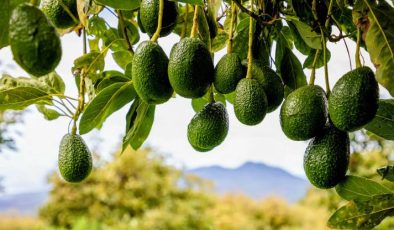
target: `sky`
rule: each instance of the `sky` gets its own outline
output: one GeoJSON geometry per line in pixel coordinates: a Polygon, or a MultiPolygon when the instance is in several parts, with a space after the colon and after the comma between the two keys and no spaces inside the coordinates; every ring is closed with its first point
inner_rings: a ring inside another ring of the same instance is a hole
{"type": "MultiPolygon", "coordinates": [[[[154,124],[150,134],[144,145],[151,147],[158,152],[167,156],[169,163],[181,168],[194,168],[203,166],[218,165],[225,167],[236,167],[248,161],[259,162],[281,168],[295,175],[305,178],[303,167],[303,155],[308,142],[298,142],[290,140],[282,133],[279,121],[279,109],[267,115],[261,124],[254,126],[247,126],[240,124],[235,117],[232,105],[227,103],[230,125],[227,137],[223,143],[212,151],[203,153],[197,152],[189,145],[187,138],[187,125],[195,114],[191,106],[191,100],[178,96],[164,104],[157,106],[154,124]]],[[[23,117],[24,123],[15,128],[23,134],[17,140],[18,151],[14,152],[8,151],[0,155],[0,176],[4,178],[1,182],[7,193],[16,193],[36,191],[48,188],[47,179],[48,174],[57,170],[57,160],[59,144],[62,136],[68,132],[69,119],[61,118],[54,121],[46,121],[38,111],[32,105],[23,117]]],[[[88,146],[98,151],[104,158],[109,159],[112,153],[118,150],[124,133],[125,118],[129,105],[126,106],[108,118],[100,131],[96,130],[83,136],[88,146]]],[[[82,55],[82,39],[74,34],[68,34],[62,37],[63,57],[56,70],[66,83],[66,95],[76,96],[77,92],[71,70],[74,59],[82,55]]],[[[328,43],[331,51],[331,59],[329,63],[329,72],[331,88],[336,80],[350,69],[348,56],[343,41],[336,44],[328,43]]],[[[0,50],[0,58],[3,68],[0,67],[0,74],[7,73],[13,76],[28,76],[13,60],[11,50],[7,47],[0,50]],[[12,67],[4,70],[4,66],[12,67]]],[[[174,35],[159,39],[159,43],[168,56],[173,44],[179,41],[179,37],[174,35]]],[[[317,71],[316,83],[324,87],[324,78],[323,67],[317,71]]],[[[107,57],[105,70],[121,70],[111,59],[107,57]]],[[[348,40],[348,44],[354,67],[354,60],[355,44],[348,40]]],[[[215,64],[226,51],[223,50],[215,54],[215,64]]],[[[363,52],[365,59],[365,64],[372,67],[367,54],[363,52]]],[[[295,51],[301,61],[305,60],[304,56],[295,51]]],[[[141,35],[141,41],[149,39],[146,35],[141,35]]],[[[310,71],[305,69],[306,75],[309,79],[310,71]]]]}

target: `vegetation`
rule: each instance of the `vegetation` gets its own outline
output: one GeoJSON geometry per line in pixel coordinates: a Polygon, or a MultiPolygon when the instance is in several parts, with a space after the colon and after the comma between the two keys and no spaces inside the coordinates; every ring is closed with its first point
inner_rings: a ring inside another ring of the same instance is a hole
{"type": "MultiPolygon", "coordinates": [[[[1,79],[0,92],[0,110],[22,110],[33,104],[50,121],[62,116],[68,117],[72,123],[71,136],[86,134],[96,128],[101,128],[107,117],[131,102],[129,112],[125,115],[127,123],[122,148],[123,152],[130,146],[136,150],[144,143],[153,125],[156,104],[169,100],[172,89],[180,96],[191,99],[198,118],[215,102],[234,103],[235,115],[242,124],[257,125],[285,99],[281,109],[281,119],[283,131],[291,140],[311,140],[305,156],[306,160],[305,169],[311,182],[321,188],[335,187],[337,194],[348,202],[329,218],[328,225],[334,228],[372,228],[391,215],[394,208],[394,195],[390,189],[372,180],[351,175],[345,177],[349,144],[346,137],[349,133],[337,137],[330,131],[338,129],[349,132],[365,129],[388,140],[394,140],[393,125],[394,103],[392,99],[379,101],[378,82],[394,96],[394,9],[392,1],[384,0],[306,0],[302,1],[286,0],[239,1],[187,0],[168,1],[164,0],[114,0],[76,1],[78,19],[67,3],[51,0],[50,6],[62,5],[55,10],[38,9],[38,0],[6,0],[0,11],[5,16],[0,19],[0,48],[10,45],[15,60],[27,73],[34,75],[29,78],[4,75],[1,79]],[[71,68],[78,90],[78,96],[65,95],[65,85],[61,77],[54,71],[61,58],[61,42],[58,35],[74,32],[83,37],[83,49],[71,68]],[[221,94],[215,87],[214,53],[226,47],[229,54],[236,54],[247,70],[242,79],[234,76],[228,90],[235,88],[235,93],[221,94]],[[326,43],[344,41],[348,38],[356,42],[354,57],[356,68],[344,74],[331,91],[328,64],[331,55],[326,43]],[[160,54],[157,60],[154,55],[141,55],[134,47],[140,40],[139,31],[148,33],[151,43],[160,54]],[[172,49],[167,65],[167,57],[156,42],[160,37],[171,33],[178,34],[181,39],[172,49]],[[62,10],[76,23],[65,31],[54,19],[62,10]],[[361,65],[360,52],[362,47],[366,49],[377,71],[361,65]],[[118,18],[118,27],[112,28],[101,15],[104,10],[109,11],[118,18]],[[123,71],[105,70],[105,58],[109,53],[123,71]],[[342,157],[326,162],[326,157],[332,150],[331,145],[340,145],[342,157]],[[324,67],[325,90],[315,84],[316,69],[324,67]],[[293,47],[307,57],[303,65],[293,52],[293,47]],[[267,80],[267,69],[274,69],[279,78],[274,76],[275,81],[267,80]],[[308,84],[304,68],[312,69],[308,84]],[[316,178],[319,174],[323,175],[324,183],[318,184],[316,178]],[[168,85],[157,86],[157,77],[168,85]],[[341,163],[338,173],[332,162],[341,163]],[[330,130],[324,129],[325,125],[337,127],[330,130]],[[273,93],[268,90],[275,87],[279,89],[273,93]],[[362,188],[357,184],[364,184],[367,188],[362,188]],[[260,70],[262,78],[257,77],[260,70]]],[[[161,226],[190,228],[205,226],[191,218],[202,207],[198,206],[185,216],[168,223],[154,212],[145,217],[137,207],[130,215],[153,219],[153,224],[164,222],[161,226]]],[[[226,135],[228,125],[225,121],[219,128],[210,126],[210,121],[219,119],[228,112],[225,107],[221,113],[209,113],[213,118],[203,120],[207,123],[198,127],[210,127],[220,138],[212,143],[197,143],[198,138],[188,138],[197,151],[206,151],[220,144],[226,135]]],[[[157,200],[144,200],[143,205],[180,210],[186,208],[177,203],[171,203],[167,206],[159,206],[166,201],[164,196],[157,200]]],[[[394,180],[394,165],[385,165],[378,169],[383,178],[389,181],[394,180]]],[[[63,217],[50,222],[68,226],[70,219],[63,217]]],[[[88,183],[78,186],[77,194],[82,194],[88,183]]],[[[72,159],[77,170],[82,163],[72,159]]],[[[205,130],[193,130],[199,137],[205,130]]],[[[111,210],[111,215],[118,219],[117,212],[111,210]]],[[[81,148],[75,148],[76,156],[81,148]]],[[[82,210],[78,208],[71,216],[82,210]]],[[[110,222],[101,223],[111,226],[110,222]]],[[[110,191],[110,185],[104,189],[110,191]]]]}

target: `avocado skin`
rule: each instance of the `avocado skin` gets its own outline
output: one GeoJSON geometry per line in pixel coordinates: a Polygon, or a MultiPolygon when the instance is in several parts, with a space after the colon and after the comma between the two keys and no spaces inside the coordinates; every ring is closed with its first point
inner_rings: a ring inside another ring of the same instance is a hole
{"type": "Polygon", "coordinates": [[[234,111],[237,118],[240,122],[246,125],[256,125],[260,123],[264,118],[266,114],[267,110],[267,98],[263,88],[259,82],[255,79],[251,79],[243,78],[238,84],[235,93],[234,111]]]}
{"type": "Polygon", "coordinates": [[[187,98],[198,98],[204,96],[212,82],[213,82],[214,70],[213,62],[209,51],[203,42],[196,38],[184,38],[179,43],[175,44],[171,51],[168,67],[168,72],[170,83],[176,93],[187,98]]]}
{"type": "Polygon", "coordinates": [[[82,137],[78,135],[66,134],[62,139],[60,144],[59,151],[58,162],[59,170],[62,176],[66,181],[71,182],[80,182],[86,178],[90,173],[92,169],[92,156],[82,137]]]}
{"type": "Polygon", "coordinates": [[[369,67],[361,67],[347,73],[341,78],[337,82],[333,88],[328,101],[329,105],[329,114],[333,123],[338,129],[349,132],[357,130],[361,128],[372,120],[375,116],[378,108],[379,96],[379,88],[373,72],[369,67]]]}
{"type": "Polygon", "coordinates": [[[70,11],[75,18],[79,19],[78,13],[77,10],[77,1],[75,0],[42,0],[41,3],[41,8],[48,18],[54,25],[57,28],[62,29],[66,29],[76,25],[78,25],[63,7],[61,4],[62,3],[66,6],[67,6],[70,11]]]}
{"type": "Polygon", "coordinates": [[[225,106],[220,102],[213,102],[205,105],[204,108],[193,117],[188,126],[188,138],[189,142],[195,150],[202,152],[210,151],[211,150],[222,143],[227,135],[228,131],[229,125],[228,115],[225,106]]]}
{"type": "Polygon", "coordinates": [[[169,82],[167,70],[168,68],[168,59],[162,48],[157,43],[149,41],[143,41],[137,48],[134,54],[132,68],[132,79],[136,92],[141,99],[147,103],[152,104],[160,104],[169,100],[173,94],[173,90],[169,82]]]}
{"type": "Polygon", "coordinates": [[[243,68],[240,57],[235,53],[230,53],[224,55],[219,61],[215,67],[214,82],[215,89],[219,92],[223,94],[227,94],[235,91],[236,87],[238,83],[244,76],[243,68]]]}
{"type": "MultiPolygon", "coordinates": [[[[142,0],[140,5],[139,16],[140,22],[147,33],[151,37],[156,31],[158,22],[159,10],[159,6],[160,0],[142,0]]],[[[163,20],[160,35],[162,37],[169,35],[175,27],[178,15],[178,10],[177,3],[172,1],[164,0],[163,20]]]]}
{"type": "Polygon", "coordinates": [[[284,97],[284,85],[281,79],[274,70],[273,70],[268,66],[263,66],[259,67],[255,64],[251,66],[256,70],[252,72],[254,73],[253,77],[259,81],[263,88],[265,93],[266,93],[268,105],[267,108],[267,113],[272,112],[277,109],[282,102],[284,97]],[[260,73],[255,73],[256,72],[262,72],[260,73]]]}
{"type": "Polygon", "coordinates": [[[282,130],[289,139],[296,140],[307,140],[317,135],[324,127],[327,121],[327,99],[324,90],[319,86],[314,86],[308,85],[297,89],[289,94],[282,105],[280,112],[280,122],[282,130]]]}
{"type": "Polygon", "coordinates": [[[349,160],[349,138],[347,133],[339,130],[331,124],[328,124],[323,130],[323,131],[311,140],[306,150],[304,157],[304,169],[308,179],[315,186],[319,188],[326,189],[331,188],[335,186],[344,179],[348,168],[349,160]]]}
{"type": "Polygon", "coordinates": [[[27,72],[38,77],[52,72],[58,64],[62,56],[61,43],[59,37],[55,29],[42,12],[36,7],[29,4],[21,4],[12,11],[9,27],[9,36],[11,48],[15,61],[27,72]]]}

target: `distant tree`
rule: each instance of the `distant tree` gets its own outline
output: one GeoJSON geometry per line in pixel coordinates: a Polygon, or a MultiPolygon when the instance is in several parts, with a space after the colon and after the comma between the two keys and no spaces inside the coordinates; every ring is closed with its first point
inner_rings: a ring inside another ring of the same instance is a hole
{"type": "Polygon", "coordinates": [[[11,130],[11,127],[17,123],[18,123],[22,122],[21,115],[22,117],[22,113],[20,112],[0,111],[0,153],[5,149],[7,149],[15,151],[16,149],[15,141],[15,137],[16,133],[11,130]]]}

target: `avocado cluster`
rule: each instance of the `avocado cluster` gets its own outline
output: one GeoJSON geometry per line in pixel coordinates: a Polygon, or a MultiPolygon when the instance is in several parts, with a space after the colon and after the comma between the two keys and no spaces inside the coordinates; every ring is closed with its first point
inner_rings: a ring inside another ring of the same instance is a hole
{"type": "Polygon", "coordinates": [[[378,108],[379,92],[379,88],[373,72],[369,67],[361,67],[344,74],[337,82],[328,96],[321,87],[313,85],[309,85],[301,87],[295,90],[288,95],[281,108],[280,115],[281,126],[284,133],[287,137],[293,140],[308,140],[312,138],[306,150],[304,158],[304,166],[305,172],[310,182],[316,187],[325,189],[332,188],[342,181],[346,174],[349,162],[349,141],[348,132],[356,131],[360,129],[371,121],[375,116],[378,108]]]}

